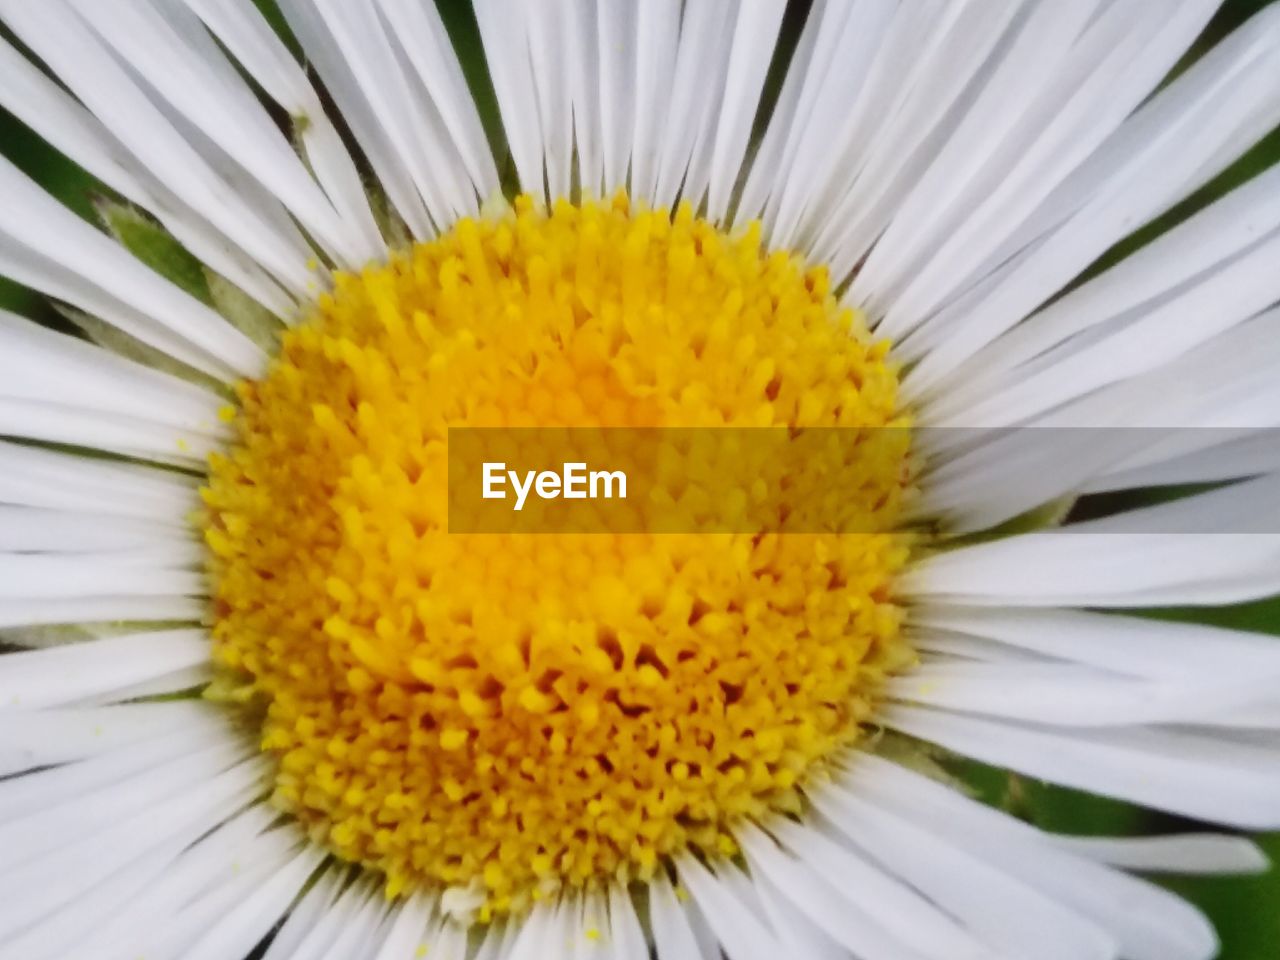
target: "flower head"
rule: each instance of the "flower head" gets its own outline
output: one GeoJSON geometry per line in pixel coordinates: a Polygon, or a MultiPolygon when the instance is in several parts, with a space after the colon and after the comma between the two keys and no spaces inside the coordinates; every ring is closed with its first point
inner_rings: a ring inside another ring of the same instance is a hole
{"type": "Polygon", "coordinates": [[[1192,960],[1216,953],[1214,932],[1195,909],[1128,871],[1244,872],[1265,866],[1251,841],[1214,834],[1089,839],[1054,834],[970,797],[954,778],[957,757],[1208,823],[1259,830],[1280,825],[1275,641],[1246,632],[1143,618],[1125,609],[1238,603],[1280,590],[1278,414],[1280,175],[1264,173],[1108,269],[1089,269],[1112,246],[1189,195],[1280,120],[1280,6],[1270,6],[1208,54],[1168,79],[1215,9],[1210,0],[950,3],[616,2],[477,3],[461,15],[426,0],[282,0],[283,34],[249,0],[0,0],[0,103],[101,183],[97,230],[0,158],[0,272],[50,297],[82,337],[0,313],[0,629],[12,649],[0,658],[0,957],[369,958],[998,958],[1192,960]],[[568,467],[607,459],[612,502],[569,503],[569,476],[505,470],[513,458],[568,467]],[[1192,484],[1196,493],[1087,520],[1071,504],[1089,494],[1192,484]],[[481,476],[467,449],[522,492],[515,510],[456,498],[481,476]],[[455,55],[469,25],[481,43],[487,79],[455,55]],[[498,106],[487,127],[473,89],[498,106]]]}

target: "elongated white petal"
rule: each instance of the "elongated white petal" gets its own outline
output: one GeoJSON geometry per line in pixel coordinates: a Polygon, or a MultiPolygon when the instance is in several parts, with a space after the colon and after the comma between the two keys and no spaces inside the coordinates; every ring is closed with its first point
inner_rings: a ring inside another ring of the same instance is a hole
{"type": "Polygon", "coordinates": [[[1061,851],[1062,839],[1044,833],[1016,819],[963,796],[956,791],[882,759],[860,755],[833,793],[833,802],[839,806],[839,796],[853,794],[937,837],[939,843],[958,845],[997,868],[1074,908],[1111,933],[1119,944],[1121,955],[1134,960],[1204,960],[1214,954],[1217,944],[1211,928],[1203,916],[1190,905],[1157,886],[1061,851]]]}
{"type": "Polygon", "coordinates": [[[156,804],[95,834],[92,838],[7,871],[0,883],[7,907],[0,917],[0,932],[7,935],[50,914],[129,863],[158,846],[183,837],[189,844],[246,803],[260,787],[261,768],[255,763],[245,763],[211,777],[205,777],[165,803],[156,804]]]}
{"type": "Polygon", "coordinates": [[[103,925],[128,907],[131,901],[149,886],[154,885],[181,851],[182,841],[171,841],[142,855],[81,894],[75,901],[74,909],[57,911],[49,914],[0,946],[0,960],[56,960],[71,955],[86,942],[101,942],[97,937],[103,925]]]}
{"type": "Polygon", "coordinates": [[[780,0],[761,0],[741,6],[726,74],[723,104],[716,123],[715,145],[712,152],[708,201],[708,215],[719,220],[727,213],[732,191],[737,182],[774,45],[777,38],[786,4],[780,0]]]}
{"type": "Polygon", "coordinates": [[[0,501],[19,505],[104,514],[180,525],[197,503],[194,478],[184,474],[92,458],[0,441],[0,501]]]}
{"type": "Polygon", "coordinates": [[[1060,730],[1028,723],[1007,723],[930,708],[896,705],[884,710],[882,722],[903,732],[932,741],[963,754],[1053,782],[1208,821],[1266,830],[1280,822],[1280,757],[1273,751],[1234,743],[1225,738],[1154,728],[1137,727],[1102,730],[1060,730]]]}
{"type": "Polygon", "coordinates": [[[177,729],[225,729],[224,721],[202,704],[191,702],[156,703],[0,714],[0,773],[6,774],[98,755],[119,747],[151,739],[177,729]]]}
{"type": "MultiPolygon", "coordinates": [[[[766,960],[780,955],[778,943],[772,934],[748,906],[736,897],[724,880],[714,875],[694,858],[686,856],[677,861],[676,867],[680,878],[693,897],[730,960],[766,960]]],[[[737,870],[731,865],[723,865],[723,871],[737,870]]]]}
{"type": "Polygon", "coordinates": [[[428,92],[480,198],[485,199],[499,190],[497,173],[474,102],[442,21],[433,6],[414,3],[410,0],[378,0],[378,5],[389,25],[388,36],[397,42],[428,92]]]}
{"type": "Polygon", "coordinates": [[[1040,239],[1025,261],[977,301],[964,304],[962,312],[946,308],[932,316],[925,327],[899,347],[906,356],[922,358],[903,383],[906,396],[918,401],[937,394],[945,377],[1054,294],[1108,246],[1130,231],[1133,224],[1154,216],[1221,167],[1223,145],[1236,142],[1246,132],[1255,137],[1271,127],[1280,111],[1280,94],[1273,82],[1280,49],[1280,15],[1267,9],[1155,97],[1060,189],[1067,200],[1050,196],[1044,206],[1066,210],[1047,226],[993,259],[994,264],[1005,262],[1027,243],[1040,239]]]}
{"type": "Polygon", "coordinates": [[[1164,234],[1110,270],[1057,300],[984,350],[981,364],[973,365],[963,382],[957,382],[928,406],[935,422],[975,422],[976,417],[1002,416],[1009,423],[1028,413],[1028,407],[1013,407],[1011,418],[1004,396],[998,404],[985,403],[998,383],[1003,390],[1051,364],[1071,342],[1085,344],[1084,332],[1123,320],[1130,311],[1146,309],[1208,269],[1219,268],[1280,225],[1280,174],[1271,169],[1164,234]]]}
{"type": "Polygon", "coordinates": [[[920,628],[944,630],[995,640],[1010,647],[1033,651],[1064,661],[1091,665],[1120,675],[1194,682],[1208,675],[1239,678],[1268,677],[1280,673],[1280,642],[1273,637],[1199,624],[1177,623],[1072,610],[1024,610],[929,606],[912,616],[920,628]]]}
{"type": "Polygon", "coordinates": [[[105,411],[219,435],[217,412],[226,401],[207,390],[125,359],[68,336],[56,334],[14,314],[0,310],[0,392],[9,397],[30,400],[40,399],[74,406],[105,411]]]}
{"type": "Polygon", "coordinates": [[[753,899],[759,902],[764,917],[788,955],[809,957],[815,960],[845,960],[849,953],[842,945],[796,906],[793,900],[782,893],[773,878],[756,873],[751,876],[753,899]]]}
{"type": "Polygon", "coordinates": [[[286,864],[267,873],[251,884],[241,884],[230,908],[212,916],[196,914],[183,933],[198,933],[194,939],[184,944],[181,956],[193,960],[221,960],[228,957],[245,955],[252,950],[285,913],[323,858],[323,854],[312,846],[304,844],[286,864]]]}
{"type": "Polygon", "coordinates": [[[303,70],[257,9],[229,0],[183,0],[271,98],[301,123],[300,137],[315,176],[352,235],[349,243],[361,242],[359,261],[385,256],[386,247],[374,221],[358,171],[303,70]]]}
{"type": "MultiPolygon", "coordinates": [[[[890,322],[904,330],[943,304],[949,293],[967,286],[1006,237],[1123,122],[1132,110],[1152,91],[1207,22],[1215,4],[1198,0],[1158,9],[1145,4],[1116,4],[1101,8],[1076,41],[1063,52],[1060,63],[1042,60],[1031,67],[1045,79],[1027,92],[1037,99],[1010,127],[1006,137],[990,136],[986,140],[997,153],[984,165],[975,161],[968,117],[947,148],[960,150],[951,157],[944,153],[900,211],[889,233],[908,222],[918,231],[911,241],[887,233],[867,263],[890,254],[889,272],[868,283],[872,289],[900,291],[892,301],[890,322]],[[949,210],[959,214],[955,229],[948,232],[939,220],[949,210]],[[902,270],[913,262],[917,268],[905,275],[902,270]]],[[[978,155],[985,146],[980,137],[997,125],[987,120],[979,128],[978,155]]],[[[1059,42],[1070,34],[1071,26],[1056,25],[1059,42]]],[[[1013,104],[1005,102],[997,116],[1009,116],[1013,104]]],[[[981,113],[984,104],[979,100],[969,117],[981,113]]],[[[992,78],[990,91],[999,90],[999,75],[992,78]]],[[[1021,36],[1030,36],[1030,23],[1021,36]]],[[[1012,49],[1005,62],[1015,59],[1012,49]]]]}
{"type": "Polygon", "coordinates": [[[649,926],[652,931],[658,960],[710,960],[700,949],[690,922],[665,873],[660,871],[651,883],[649,894],[649,926]]]}
{"type": "Polygon", "coordinates": [[[7,821],[0,829],[0,835],[7,847],[7,867],[14,868],[38,861],[110,831],[115,825],[149,809],[155,809],[194,785],[210,780],[241,762],[250,750],[234,736],[224,736],[219,743],[154,764],[128,778],[79,795],[62,795],[48,806],[7,821]]]}
{"type": "Polygon", "coordinates": [[[435,905],[422,895],[398,903],[393,909],[393,915],[378,951],[374,955],[377,960],[397,960],[401,957],[409,957],[425,948],[425,936],[435,911],[435,905]]]}
{"type": "MultiPolygon", "coordinates": [[[[264,359],[257,347],[210,309],[142,265],[124,250],[48,196],[6,160],[0,159],[0,194],[4,199],[5,216],[0,232],[28,250],[80,278],[75,284],[86,291],[81,295],[67,288],[72,301],[93,312],[103,302],[93,298],[95,289],[105,295],[108,306],[114,301],[135,312],[114,312],[104,316],[126,332],[163,351],[175,337],[195,349],[178,358],[217,378],[230,379],[234,374],[251,375],[259,371],[264,359]],[[131,322],[140,315],[146,319],[140,323],[131,322]]],[[[61,293],[65,288],[39,274],[29,274],[46,292],[61,293]]]]}
{"type": "Polygon", "coordinates": [[[1230,671],[1221,679],[1195,678],[1149,682],[1115,676],[1072,664],[996,662],[992,663],[925,663],[907,675],[890,680],[886,693],[892,699],[966,712],[1068,727],[1111,727],[1141,724],[1269,725],[1261,718],[1275,713],[1274,674],[1249,677],[1230,671]]]}
{"type": "MultiPolygon", "coordinates": [[[[0,552],[98,553],[164,549],[174,556],[192,541],[190,535],[178,525],[87,512],[56,510],[35,507],[0,504],[0,552]]],[[[200,561],[198,552],[193,560],[200,561]]]]}
{"type": "Polygon", "coordinates": [[[435,230],[422,197],[394,142],[382,127],[359,82],[314,4],[287,0],[279,6],[337,106],[346,125],[351,129],[397,212],[418,238],[434,236],[435,230]]]}
{"type": "Polygon", "coordinates": [[[0,680],[0,710],[31,709],[70,703],[88,696],[106,694],[189,667],[200,665],[210,660],[209,639],[199,630],[179,630],[133,634],[6,656],[0,680]]]}
{"type": "Polygon", "coordinates": [[[1210,834],[1187,834],[1170,836],[1123,838],[1063,837],[1055,838],[1057,844],[1070,853],[1113,866],[1135,871],[1217,875],[1224,874],[1249,874],[1265,872],[1271,866],[1266,856],[1256,843],[1244,837],[1210,834]]]}
{"type": "Polygon", "coordinates": [[[108,560],[85,559],[72,555],[30,555],[0,554],[0,598],[29,598],[82,597],[100,595],[133,596],[199,595],[205,592],[204,575],[193,571],[149,566],[136,567],[113,564],[108,560]]]}
{"type": "Polygon", "coordinates": [[[657,186],[659,152],[675,66],[676,50],[679,39],[681,4],[673,0],[657,0],[657,2],[638,5],[636,23],[635,126],[632,139],[631,170],[631,195],[642,200],[652,202],[657,186]]]}
{"type": "Polygon", "coordinates": [[[165,17],[151,4],[124,2],[109,12],[100,4],[73,0],[73,6],[103,39],[178,112],[223,149],[296,217],[310,235],[348,264],[357,267],[362,258],[330,203],[249,89],[204,32],[180,6],[170,5],[165,17]]]}
{"type": "Polygon", "coordinates": [[[3,3],[0,12],[7,24],[45,61],[72,90],[176,195],[183,197],[221,231],[295,294],[304,295],[312,278],[305,265],[309,254],[301,234],[285,219],[270,212],[277,201],[268,197],[264,205],[254,206],[210,161],[210,157],[197,148],[131,77],[76,12],[63,0],[52,0],[47,4],[3,3]]]}
{"type": "Polygon", "coordinates": [[[371,0],[344,0],[338,4],[324,0],[314,5],[370,107],[371,112],[385,132],[437,225],[443,228],[461,216],[478,211],[478,199],[464,165],[427,90],[420,85],[414,72],[405,69],[404,58],[398,55],[371,0]]]}
{"type": "Polygon", "coordinates": [[[1082,916],[974,855],[908,821],[852,797],[821,790],[813,795],[814,802],[839,830],[877,860],[885,869],[898,874],[993,947],[1019,957],[1038,958],[1115,958],[1117,945],[1102,929],[1082,916]]]}
{"type": "Polygon", "coordinates": [[[542,137],[535,86],[530,61],[530,46],[525,31],[525,17],[532,14],[525,7],[512,11],[502,4],[481,0],[475,4],[475,12],[508,141],[523,189],[535,193],[542,193],[543,175],[542,137]]]}
{"type": "Polygon", "coordinates": [[[696,203],[705,187],[706,177],[702,172],[690,169],[703,142],[711,143],[709,129],[723,91],[732,35],[733,6],[724,0],[709,0],[705,3],[685,4],[678,42],[665,135],[659,157],[658,178],[654,198],[659,205],[671,206],[684,187],[683,196],[696,203]]]}
{"type": "Polygon", "coordinates": [[[69,624],[166,622],[191,623],[199,621],[205,612],[205,600],[195,597],[169,596],[93,596],[72,598],[40,598],[0,599],[0,628],[11,629],[40,626],[69,624]]]}
{"type": "Polygon", "coordinates": [[[156,956],[156,939],[179,912],[196,898],[214,895],[237,878],[256,879],[286,859],[297,844],[297,835],[290,829],[269,829],[276,815],[261,804],[254,804],[216,824],[195,843],[188,846],[167,866],[160,882],[151,884],[97,931],[97,938],[107,956],[136,957],[145,944],[145,956],[156,956]]]}
{"type": "Polygon", "coordinates": [[[954,958],[990,956],[989,952],[921,897],[851,854],[837,849],[814,850],[823,840],[785,821],[777,827],[795,855],[787,855],[758,829],[750,827],[737,831],[754,871],[769,878],[806,916],[851,953],[869,958],[954,958]],[[810,856],[814,853],[849,869],[837,878],[826,872],[810,856]],[[849,893],[858,888],[864,898],[860,903],[877,903],[875,911],[862,910],[849,893]]]}
{"type": "Polygon", "coordinates": [[[1216,491],[1051,532],[1019,536],[950,551],[927,560],[904,577],[900,589],[910,597],[968,605],[1050,606],[1071,604],[1126,607],[1153,606],[1163,603],[1201,604],[1238,602],[1280,590],[1280,534],[1231,532],[1256,529],[1256,517],[1275,516],[1280,480],[1270,475],[1216,491]]]}
{"type": "MultiPolygon", "coordinates": [[[[1213,483],[1268,474],[1280,473],[1280,436],[1274,428],[1247,429],[1216,444],[1211,437],[1206,444],[1185,452],[1142,457],[1150,462],[1134,466],[1123,465],[1085,483],[1082,493],[1132,490],[1150,487],[1202,483],[1213,483]]],[[[1233,431],[1221,431],[1229,437],[1233,431]]]]}
{"type": "Polygon", "coordinates": [[[0,40],[0,102],[47,141],[132,202],[150,211],[189,251],[276,313],[289,312],[296,303],[249,257],[134,158],[96,117],[32,64],[0,40]]]}
{"type": "Polygon", "coordinates": [[[827,173],[816,177],[813,195],[792,201],[803,205],[805,218],[798,230],[814,239],[807,246],[814,258],[830,263],[835,276],[843,278],[858,263],[888,226],[905,197],[926,172],[965,114],[966,95],[986,72],[1015,24],[1025,15],[1028,3],[944,5],[939,9],[921,5],[904,5],[898,16],[910,18],[893,29],[907,32],[909,40],[881,44],[876,53],[877,92],[865,108],[875,126],[847,127],[840,147],[819,168],[827,173]]]}

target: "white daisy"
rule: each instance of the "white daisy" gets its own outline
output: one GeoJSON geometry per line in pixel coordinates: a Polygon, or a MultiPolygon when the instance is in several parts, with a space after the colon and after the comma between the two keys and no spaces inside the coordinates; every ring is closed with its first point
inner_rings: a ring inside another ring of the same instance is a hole
{"type": "Polygon", "coordinates": [[[1216,834],[1091,839],[1053,835],[967,796],[935,760],[952,755],[1232,829],[1280,828],[1280,646],[1264,636],[1117,614],[1125,608],[1236,603],[1280,591],[1280,451],[1259,429],[1280,426],[1280,169],[1263,174],[1102,274],[1076,281],[1104,251],[1196,190],[1280,121],[1280,4],[1164,83],[1216,9],[1215,0],[817,0],[786,43],[783,0],[476,2],[476,20],[513,169],[502,173],[438,8],[425,0],[281,0],[301,61],[248,0],[0,0],[0,104],[105,185],[100,232],[0,158],[0,273],[51,297],[88,339],[0,316],[0,628],[0,958],[370,960],[481,958],[1191,960],[1216,954],[1215,932],[1195,909],[1131,872],[1252,872],[1266,864],[1248,839],[1216,834]],[[467,537],[442,533],[443,435],[450,425],[893,426],[905,445],[849,501],[892,526],[855,537],[467,537]],[[1044,522],[1082,493],[1231,479],[1223,488],[1055,531],[1044,522]],[[765,93],[772,64],[786,65],[778,96],[765,93]]]}

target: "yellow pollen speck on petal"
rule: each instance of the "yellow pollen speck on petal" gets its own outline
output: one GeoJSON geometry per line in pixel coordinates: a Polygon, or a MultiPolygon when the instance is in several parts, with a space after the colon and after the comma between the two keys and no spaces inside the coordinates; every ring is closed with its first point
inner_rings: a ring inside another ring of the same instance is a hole
{"type": "MultiPolygon", "coordinates": [[[[872,340],[860,315],[837,304],[825,270],[763,246],[758,225],[727,233],[682,207],[673,213],[635,209],[624,197],[545,209],[523,197],[357,273],[339,273],[305,320],[288,330],[266,375],[238,386],[230,448],[212,456],[200,520],[212,582],[217,701],[260,717],[262,750],[275,760],[274,800],[339,857],[385,875],[387,896],[442,889],[484,919],[522,910],[563,890],[648,879],[676,856],[737,857],[734,824],[797,810],[803,785],[857,738],[887,676],[913,664],[892,587],[911,550],[894,523],[909,492],[909,431],[859,490],[836,491],[879,519],[878,533],[448,534],[447,431],[453,427],[905,427],[887,344],[872,340]]],[[[765,492],[748,479],[724,497],[729,510],[742,510],[765,492]]]]}

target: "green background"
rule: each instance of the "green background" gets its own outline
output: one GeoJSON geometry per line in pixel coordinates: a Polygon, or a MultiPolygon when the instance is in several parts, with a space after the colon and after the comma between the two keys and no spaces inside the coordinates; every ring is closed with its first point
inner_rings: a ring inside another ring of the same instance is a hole
{"type": "MultiPolygon", "coordinates": [[[[1046,828],[1073,833],[1147,833],[1198,828],[1196,824],[1106,800],[1019,779],[970,764],[961,772],[985,797],[1046,828]]],[[[1280,956],[1280,868],[1264,876],[1226,879],[1182,878],[1161,881],[1207,911],[1223,940],[1222,960],[1277,960],[1280,956]]],[[[88,219],[95,219],[91,198],[101,186],[0,109],[0,151],[72,209],[88,219]]],[[[1280,161],[1280,130],[1276,130],[1209,186],[1102,257],[1092,270],[1099,270],[1137,248],[1218,196],[1280,161]]],[[[477,98],[491,139],[502,151],[502,137],[474,23],[466,2],[439,1],[477,98]]],[[[1151,610],[1152,616],[1199,621],[1280,635],[1280,600],[1276,599],[1218,610],[1151,610]]],[[[1185,62],[1189,62],[1257,11],[1277,0],[1227,0],[1185,62]]],[[[0,277],[0,306],[56,326],[65,326],[52,308],[37,295],[0,277]]],[[[806,0],[793,0],[789,5],[783,50],[804,19],[806,0]]],[[[1279,832],[1257,838],[1274,861],[1280,863],[1279,832]]],[[[282,22],[266,0],[262,4],[277,25],[282,22]]]]}

